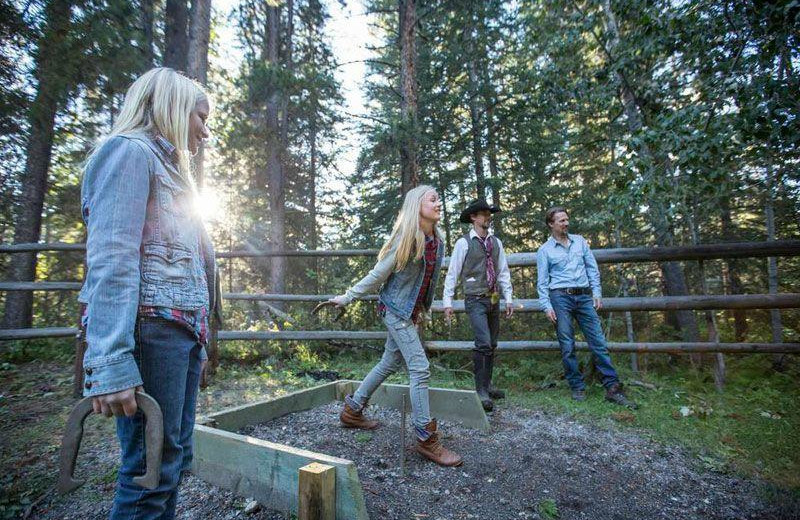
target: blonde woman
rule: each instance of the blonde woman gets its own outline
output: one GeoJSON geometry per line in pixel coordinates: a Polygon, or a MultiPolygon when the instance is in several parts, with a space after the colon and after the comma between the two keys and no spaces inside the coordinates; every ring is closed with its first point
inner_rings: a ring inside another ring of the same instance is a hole
{"type": "Polygon", "coordinates": [[[428,383],[430,377],[429,364],[415,325],[430,308],[444,253],[444,245],[438,224],[442,204],[436,191],[429,186],[420,186],[407,193],[389,239],[380,251],[377,263],[367,276],[342,295],[328,301],[337,306],[345,306],[353,300],[374,292],[380,287],[379,309],[388,331],[388,335],[382,359],[369,373],[352,396],[347,396],[340,419],[345,427],[375,429],[378,423],[365,417],[363,412],[371,395],[385,379],[399,368],[403,361],[408,366],[413,423],[418,440],[417,451],[435,463],[445,466],[459,466],[462,462],[461,456],[441,445],[435,419],[430,418],[428,383]]]}
{"type": "Polygon", "coordinates": [[[205,125],[210,110],[208,98],[197,83],[169,68],[155,68],[142,75],[130,86],[112,132],[98,144],[87,160],[82,186],[82,213],[88,232],[86,278],[78,299],[83,305],[82,322],[87,348],[84,358],[84,395],[93,397],[94,412],[116,417],[122,458],[111,518],[173,518],[182,471],[189,468],[192,457],[192,436],[199,379],[204,362],[209,310],[214,308],[215,261],[213,247],[198,215],[192,210],[196,189],[189,170],[189,157],[209,135],[205,125]],[[164,421],[164,439],[159,486],[151,491],[135,484],[132,478],[145,472],[145,452],[142,414],[138,412],[134,392],[142,388],[160,404],[164,421]]]}

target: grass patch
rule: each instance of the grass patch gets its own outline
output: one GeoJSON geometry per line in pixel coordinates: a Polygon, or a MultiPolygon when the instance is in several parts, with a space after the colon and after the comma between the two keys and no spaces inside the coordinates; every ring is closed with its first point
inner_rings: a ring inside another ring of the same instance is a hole
{"type": "Polygon", "coordinates": [[[354,437],[357,442],[362,443],[367,443],[372,440],[373,436],[371,433],[365,432],[357,432],[354,437]]]}
{"type": "Polygon", "coordinates": [[[537,506],[537,511],[540,516],[543,520],[554,520],[560,517],[558,508],[555,501],[551,499],[544,499],[539,502],[537,506]]]}

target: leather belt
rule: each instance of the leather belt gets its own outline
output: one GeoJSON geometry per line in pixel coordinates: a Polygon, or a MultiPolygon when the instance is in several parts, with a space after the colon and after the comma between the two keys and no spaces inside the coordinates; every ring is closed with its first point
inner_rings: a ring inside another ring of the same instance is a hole
{"type": "Polygon", "coordinates": [[[590,287],[570,287],[566,288],[556,288],[550,290],[562,292],[571,295],[584,295],[582,294],[591,295],[592,291],[590,287]]]}

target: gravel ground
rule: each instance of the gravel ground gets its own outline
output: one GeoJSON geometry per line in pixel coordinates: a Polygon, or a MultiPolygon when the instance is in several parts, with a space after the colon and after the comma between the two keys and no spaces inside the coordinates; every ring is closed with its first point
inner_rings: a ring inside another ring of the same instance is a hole
{"type": "MultiPolygon", "coordinates": [[[[800,518],[800,504],[788,498],[769,504],[761,497],[757,483],[699,470],[695,460],[676,448],[666,448],[630,432],[584,425],[566,418],[523,409],[502,409],[491,416],[492,432],[483,433],[446,422],[440,423],[445,445],[462,454],[466,463],[458,468],[440,468],[407,449],[404,478],[400,473],[400,412],[371,406],[368,413],[383,425],[372,433],[340,428],[336,420],[341,405],[332,404],[275,420],[241,431],[252,436],[343,457],[356,463],[371,519],[521,519],[548,518],[546,507],[554,503],[562,519],[693,519],[800,518]]],[[[405,440],[408,447],[414,442],[410,433],[405,440]]]]}
{"type": "MultiPolygon", "coordinates": [[[[492,432],[486,434],[448,422],[440,423],[446,445],[463,454],[466,463],[458,468],[440,468],[407,450],[404,476],[400,475],[400,414],[394,410],[371,407],[368,412],[383,424],[372,433],[340,428],[338,422],[339,405],[334,403],[245,429],[242,433],[353,460],[357,465],[369,514],[373,520],[548,519],[556,506],[559,519],[779,519],[800,518],[800,500],[785,492],[766,500],[763,483],[701,470],[696,460],[682,450],[654,443],[629,430],[582,424],[560,416],[527,410],[503,407],[491,416],[492,432]]],[[[79,461],[79,474],[91,470],[93,480],[66,498],[47,497],[38,504],[30,518],[87,520],[107,518],[113,491],[117,451],[108,449],[108,436],[87,434],[79,461]]],[[[181,519],[231,519],[276,520],[290,518],[280,512],[261,509],[251,513],[244,512],[248,501],[188,475],[181,487],[177,516],[181,519]]],[[[409,432],[405,443],[410,446],[413,438],[409,432]]]]}

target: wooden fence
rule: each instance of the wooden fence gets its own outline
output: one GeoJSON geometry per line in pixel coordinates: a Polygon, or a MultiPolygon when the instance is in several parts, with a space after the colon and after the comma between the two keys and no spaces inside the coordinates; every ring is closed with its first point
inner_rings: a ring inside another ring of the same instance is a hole
{"type": "MultiPolygon", "coordinates": [[[[693,246],[598,249],[593,252],[598,262],[607,264],[642,262],[681,261],[758,257],[800,256],[800,240],[706,244],[693,246]]],[[[636,311],[759,309],[779,309],[800,308],[800,293],[716,295],[604,298],[602,312],[636,311]]],[[[619,352],[652,353],[775,353],[800,354],[800,343],[724,343],[713,341],[696,343],[610,342],[609,350],[619,352]]],[[[268,341],[319,341],[342,340],[353,341],[380,340],[386,337],[384,332],[360,331],[220,331],[217,336],[220,341],[243,340],[268,341]]],[[[376,256],[377,250],[314,251],[235,251],[218,253],[217,258],[307,257],[376,256]]],[[[41,328],[0,330],[0,341],[75,336],[77,329],[70,327],[41,328]]],[[[311,302],[326,300],[334,295],[223,293],[223,299],[244,301],[311,302]]],[[[0,291],[78,291],[81,282],[69,281],[17,282],[1,281],[0,291]]],[[[0,245],[0,253],[41,252],[46,251],[85,252],[85,244],[52,243],[0,245]]],[[[502,351],[558,351],[558,343],[553,341],[500,341],[498,349],[502,351]]],[[[435,351],[467,351],[472,343],[464,341],[425,341],[426,348],[435,351]]],[[[514,267],[536,266],[535,253],[513,253],[508,255],[509,266],[514,267]]],[[[519,299],[514,302],[519,313],[540,312],[538,301],[533,299],[519,299]]],[[[464,312],[463,299],[454,302],[455,312],[464,312]]],[[[432,312],[443,312],[441,301],[434,301],[432,312]]],[[[376,300],[378,296],[372,295],[364,299],[376,300]]],[[[443,269],[449,264],[446,257],[443,269]]],[[[579,349],[586,347],[579,343],[579,349]]]]}

